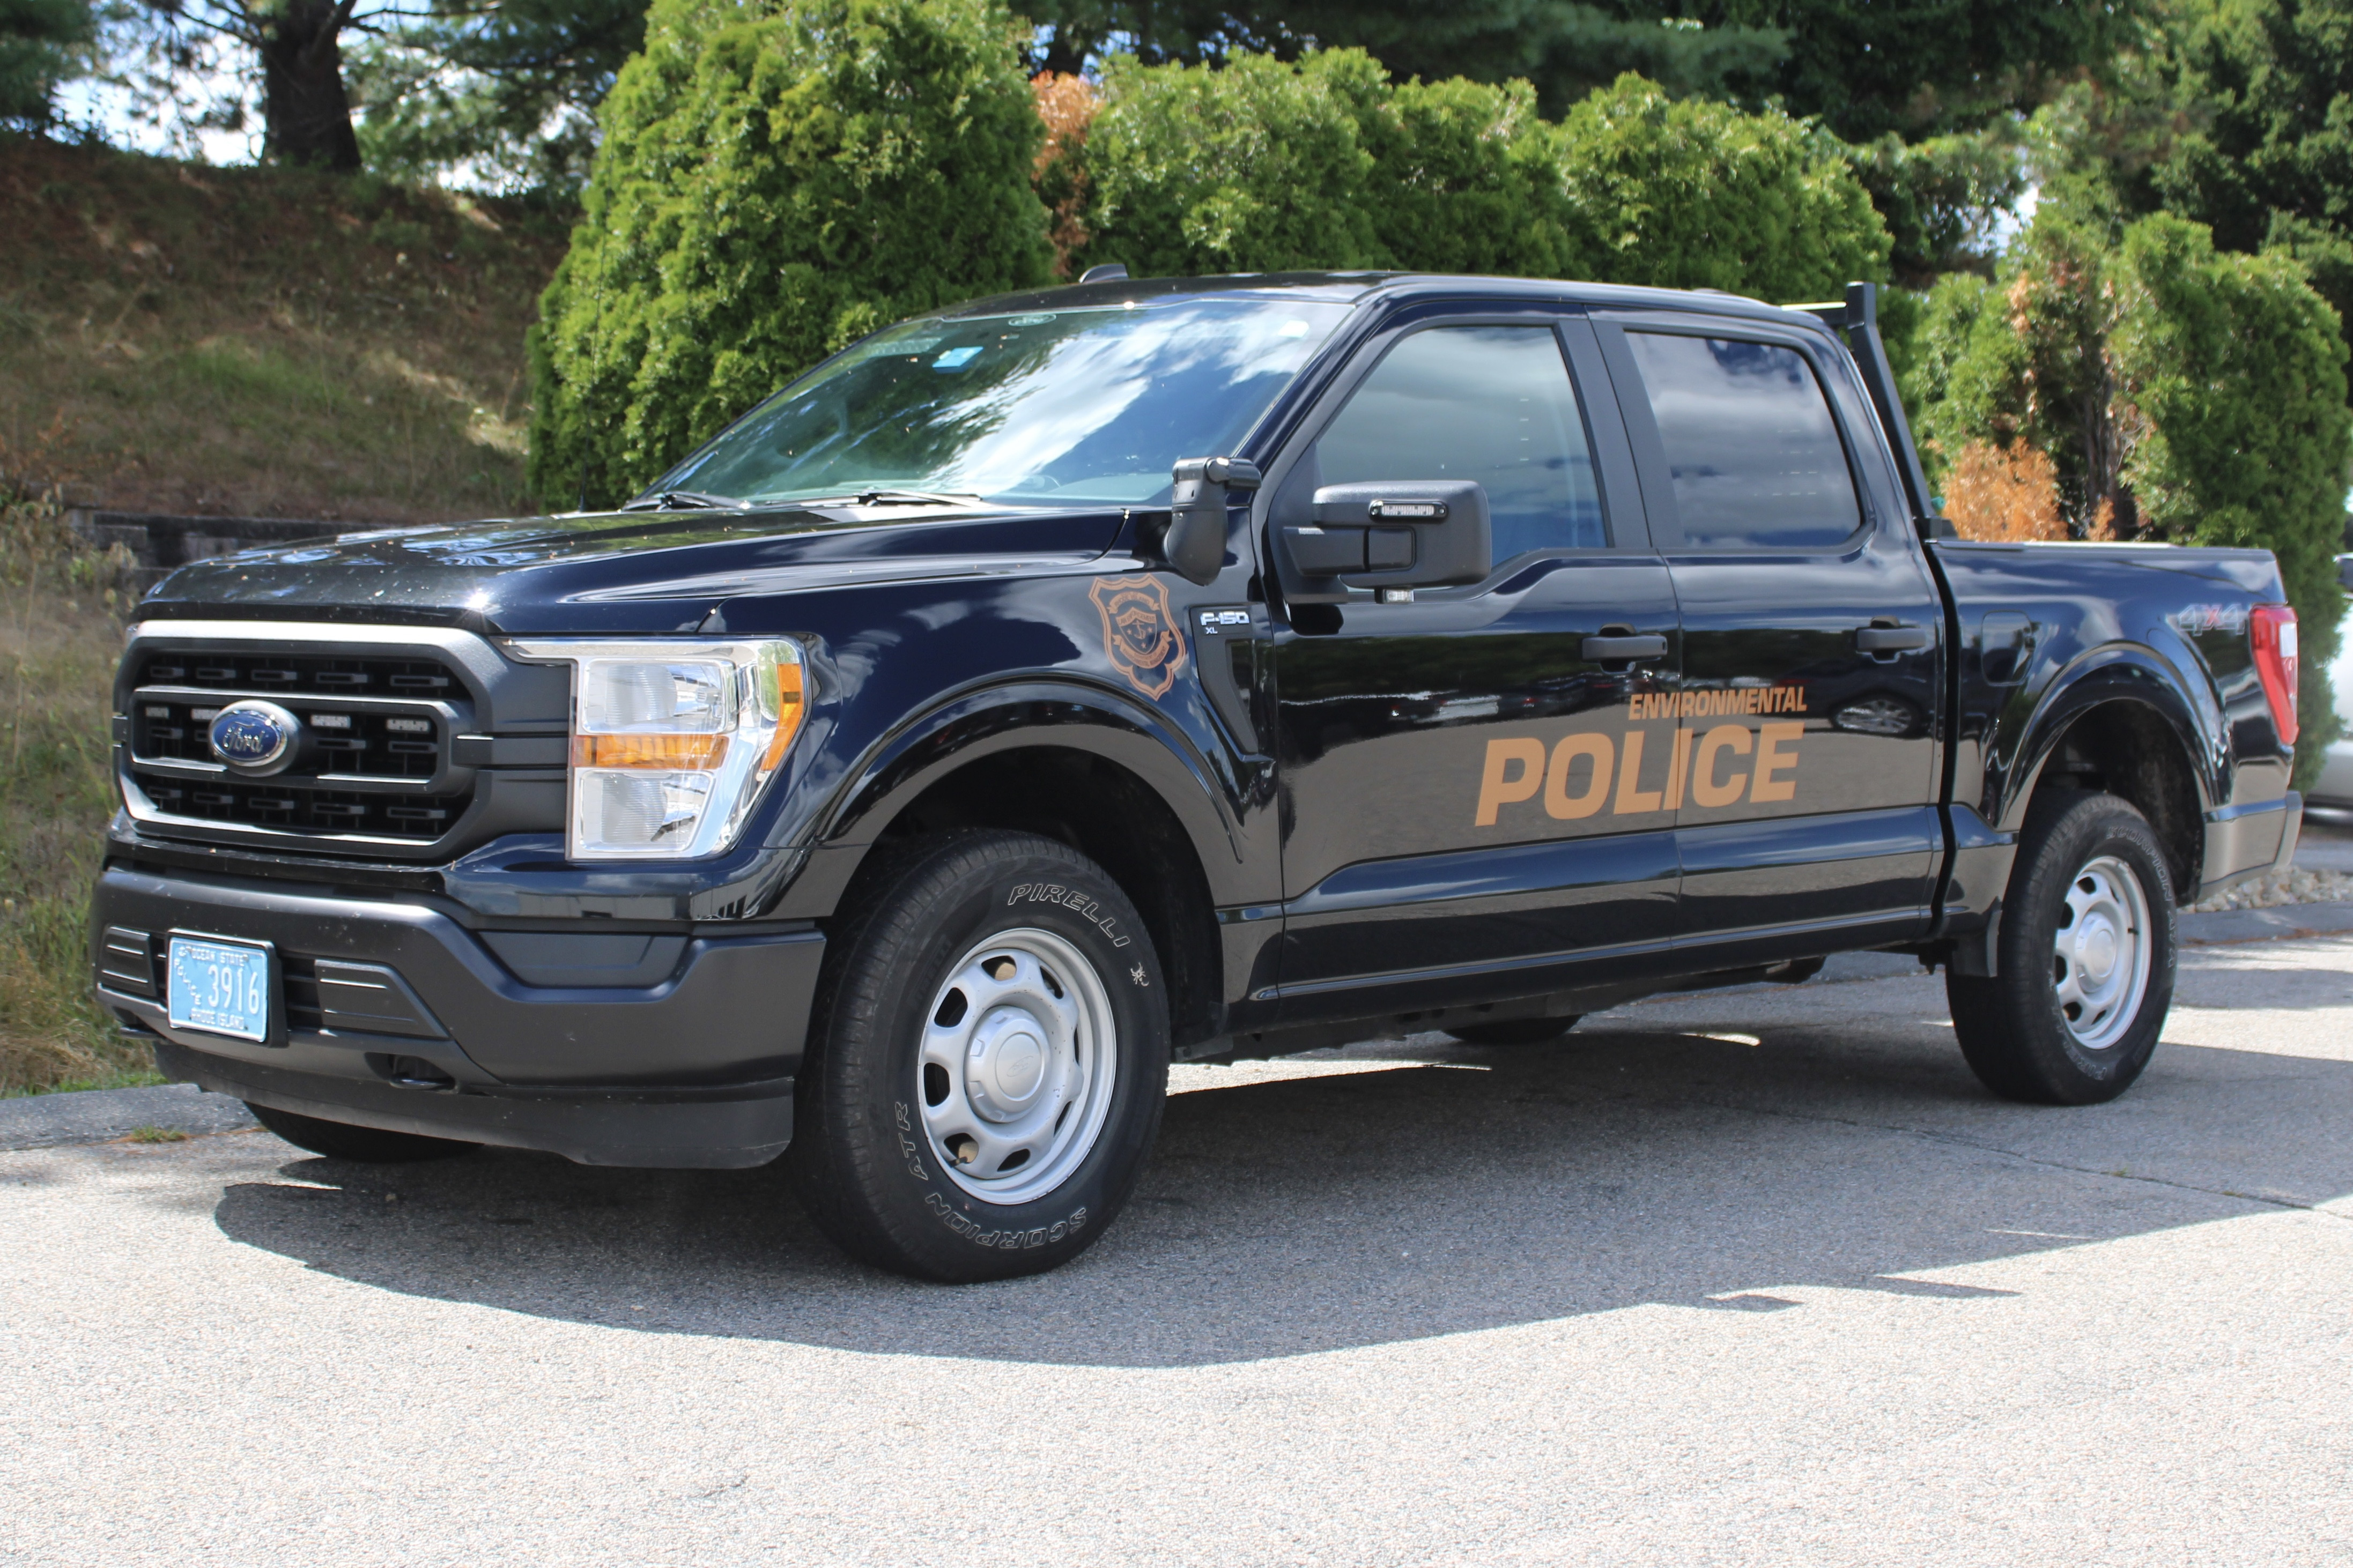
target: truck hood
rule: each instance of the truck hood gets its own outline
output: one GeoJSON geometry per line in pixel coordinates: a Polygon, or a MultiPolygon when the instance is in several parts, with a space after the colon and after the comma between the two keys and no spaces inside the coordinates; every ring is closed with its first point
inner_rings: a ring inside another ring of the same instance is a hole
{"type": "Polygon", "coordinates": [[[1081,567],[1111,549],[1127,516],[1123,510],[1018,512],[976,506],[924,510],[842,507],[583,514],[346,533],[297,545],[250,551],[190,563],[159,584],[139,607],[142,617],[353,620],[459,625],[498,634],[661,634],[694,631],[725,600],[867,583],[1005,575],[1081,567]]]}

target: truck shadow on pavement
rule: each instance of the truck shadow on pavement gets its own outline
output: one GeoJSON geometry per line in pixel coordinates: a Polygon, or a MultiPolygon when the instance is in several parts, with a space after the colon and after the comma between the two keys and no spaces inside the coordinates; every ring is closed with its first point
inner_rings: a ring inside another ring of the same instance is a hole
{"type": "Polygon", "coordinates": [[[2324,1202],[2353,1189],[2353,1063],[2168,1043],[2137,1089],[2113,1106],[2063,1110],[2008,1105],[1987,1097],[1961,1063],[1935,997],[1903,1016],[1764,1027],[1762,1046],[1606,1018],[1551,1047],[1482,1050],[1427,1037],[1300,1078],[1202,1088],[1172,1096],[1159,1149],[1127,1211],[1092,1251],[1053,1275],[971,1288],[923,1286],[851,1264],[805,1219],[781,1171],[665,1173],[582,1168],[552,1157],[491,1150],[433,1165],[364,1168],[305,1156],[280,1168],[301,1185],[255,1183],[229,1187],[216,1212],[227,1237],[374,1288],[633,1331],[768,1339],[855,1351],[1087,1365],[1185,1366],[1288,1356],[1654,1304],[1704,1310],[1803,1310],[1776,1289],[1825,1287],[1974,1300],[2008,1294],[1934,1276],[1987,1259],[2324,1202]]]}

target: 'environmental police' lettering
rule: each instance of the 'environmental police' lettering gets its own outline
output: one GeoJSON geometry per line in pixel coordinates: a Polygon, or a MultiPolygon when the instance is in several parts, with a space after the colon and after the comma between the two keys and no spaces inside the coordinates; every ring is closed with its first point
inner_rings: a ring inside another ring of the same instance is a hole
{"type": "Polygon", "coordinates": [[[1474,825],[1494,826],[1502,807],[1542,795],[1543,809],[1556,821],[1594,816],[1607,807],[1613,816],[1680,809],[1687,796],[1700,807],[1785,802],[1795,798],[1796,744],[1806,728],[1802,721],[1765,723],[1755,728],[1734,722],[1702,730],[1680,726],[1664,741],[1667,763],[1655,787],[1644,788],[1645,751],[1653,735],[1640,730],[1625,732],[1621,745],[1604,733],[1587,731],[1567,736],[1549,749],[1535,736],[1492,739],[1487,744],[1474,825]]]}

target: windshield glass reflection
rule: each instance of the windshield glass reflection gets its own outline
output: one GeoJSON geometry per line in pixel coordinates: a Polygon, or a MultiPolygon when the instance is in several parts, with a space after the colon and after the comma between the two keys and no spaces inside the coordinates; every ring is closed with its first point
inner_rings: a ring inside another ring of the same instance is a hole
{"type": "Polygon", "coordinates": [[[1101,308],[918,321],[879,333],[769,400],[650,489],[693,489],[759,502],[847,497],[881,490],[934,492],[1033,504],[1145,504],[1166,498],[1174,461],[1232,450],[1344,317],[1346,306],[1310,301],[1193,299],[1101,308]]]}

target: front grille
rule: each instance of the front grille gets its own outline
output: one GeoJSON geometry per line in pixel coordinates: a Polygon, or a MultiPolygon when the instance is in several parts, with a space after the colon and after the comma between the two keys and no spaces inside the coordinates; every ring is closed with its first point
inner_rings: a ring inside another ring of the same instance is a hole
{"type": "Polygon", "coordinates": [[[175,651],[149,657],[136,679],[139,686],[187,686],[269,695],[294,693],[308,695],[448,698],[462,694],[460,686],[447,668],[433,661],[378,658],[237,654],[211,655],[175,651]]]}
{"type": "Polygon", "coordinates": [[[465,796],[387,797],[270,781],[253,783],[223,781],[196,784],[134,770],[142,790],[160,811],[177,816],[231,825],[252,826],[317,834],[359,834],[429,841],[439,837],[466,805],[465,796]]]}
{"type": "MultiPolygon", "coordinates": [[[[302,704],[295,710],[311,731],[322,773],[430,779],[439,768],[442,747],[437,722],[427,715],[331,710],[323,704],[302,704]]],[[[135,754],[143,760],[214,761],[206,737],[208,725],[226,700],[221,696],[141,698],[134,720],[135,754]]]]}
{"type": "Polygon", "coordinates": [[[128,710],[130,778],[169,826],[173,824],[429,845],[446,835],[470,805],[471,773],[450,766],[449,748],[470,702],[467,689],[450,668],[433,658],[324,652],[236,651],[170,647],[134,653],[128,710]],[[221,709],[240,699],[265,699],[293,713],[304,729],[301,750],[284,773],[260,779],[225,769],[210,751],[209,726],[221,709]]]}

